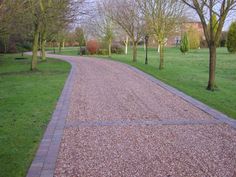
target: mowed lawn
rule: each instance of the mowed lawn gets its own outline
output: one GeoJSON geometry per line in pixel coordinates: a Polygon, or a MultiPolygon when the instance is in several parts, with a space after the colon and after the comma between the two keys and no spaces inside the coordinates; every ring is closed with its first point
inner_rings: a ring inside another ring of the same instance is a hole
{"type": "MultiPolygon", "coordinates": [[[[181,54],[178,48],[165,48],[165,69],[161,71],[158,69],[159,61],[159,57],[157,53],[156,49],[149,49],[149,65],[144,65],[145,53],[144,49],[141,46],[138,50],[138,61],[135,63],[132,62],[132,51],[130,50],[128,55],[112,55],[112,60],[120,61],[126,63],[135,67],[147,73],[180,90],[197,99],[222,112],[235,119],[236,119],[236,54],[229,54],[226,48],[219,48],[217,51],[217,59],[216,82],[218,88],[216,91],[212,92],[206,90],[208,79],[208,49],[200,49],[191,51],[185,55],[181,54]]],[[[77,55],[79,49],[75,48],[65,49],[61,54],[66,55],[77,55]]],[[[103,56],[95,56],[98,57],[105,57],[103,56]]]]}
{"type": "Polygon", "coordinates": [[[38,72],[33,72],[29,71],[30,65],[30,57],[22,60],[15,60],[15,57],[20,57],[17,55],[1,55],[0,58],[0,177],[21,177],[25,176],[37,149],[44,132],[53,112],[69,72],[70,68],[69,64],[60,60],[50,59],[47,62],[39,63],[38,72]]]}

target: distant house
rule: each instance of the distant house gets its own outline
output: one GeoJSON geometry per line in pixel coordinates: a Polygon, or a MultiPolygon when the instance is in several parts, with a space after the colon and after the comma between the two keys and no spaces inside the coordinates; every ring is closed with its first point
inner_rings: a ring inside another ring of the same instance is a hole
{"type": "Polygon", "coordinates": [[[180,43],[182,34],[186,32],[191,28],[192,28],[199,32],[200,38],[204,40],[205,39],[203,27],[201,22],[191,21],[188,22],[186,22],[182,24],[179,30],[177,30],[178,32],[172,36],[169,37],[167,41],[167,46],[175,46],[179,44],[180,43]]]}
{"type": "MultiPolygon", "coordinates": [[[[203,27],[201,23],[202,22],[194,21],[188,21],[190,22],[186,22],[181,25],[180,26],[179,28],[175,30],[175,33],[166,40],[166,46],[171,47],[179,45],[181,40],[181,37],[183,33],[188,31],[191,28],[195,29],[199,32],[201,39],[205,39],[203,27]]],[[[153,37],[150,37],[149,44],[152,47],[157,47],[157,45],[153,37]]]]}

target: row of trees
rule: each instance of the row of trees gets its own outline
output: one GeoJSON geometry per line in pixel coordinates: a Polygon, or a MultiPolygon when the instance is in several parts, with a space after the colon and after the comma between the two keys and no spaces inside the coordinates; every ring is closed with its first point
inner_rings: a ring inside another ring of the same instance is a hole
{"type": "Polygon", "coordinates": [[[168,0],[150,0],[146,1],[140,0],[99,0],[95,6],[97,10],[87,19],[85,20],[86,22],[85,28],[94,30],[92,32],[106,41],[108,45],[109,56],[110,55],[111,47],[111,43],[115,36],[120,38],[126,46],[125,52],[127,53],[127,47],[130,39],[133,47],[133,62],[137,62],[137,46],[140,41],[143,40],[145,35],[152,35],[154,39],[159,46],[160,52],[160,62],[159,69],[164,69],[164,47],[167,37],[172,34],[176,32],[177,27],[184,21],[184,10],[185,6],[182,2],[178,1],[168,0]],[[92,23],[87,24],[88,21],[92,23]]]}
{"type": "Polygon", "coordinates": [[[84,1],[80,0],[22,0],[2,0],[0,3],[0,38],[4,40],[5,52],[7,49],[7,43],[9,38],[12,38],[12,36],[21,36],[22,40],[19,42],[24,42],[28,39],[32,44],[32,48],[33,52],[31,66],[31,70],[36,70],[37,68],[38,50],[41,49],[41,55],[42,61],[46,61],[46,52],[45,54],[46,41],[58,40],[69,27],[69,25],[76,17],[79,11],[79,7],[84,1]]]}
{"type": "MultiPolygon", "coordinates": [[[[202,24],[207,45],[209,49],[209,80],[207,88],[209,90],[214,90],[216,85],[215,82],[216,54],[216,49],[219,42],[225,21],[231,11],[235,10],[236,0],[192,0],[115,0],[101,0],[97,2],[97,8],[96,15],[91,16],[93,20],[85,20],[86,22],[90,21],[93,22],[91,26],[95,31],[99,31],[101,36],[108,40],[110,45],[113,35],[118,27],[122,29],[132,42],[133,46],[133,61],[137,61],[137,43],[146,35],[152,35],[158,45],[160,57],[159,68],[160,70],[164,68],[164,45],[168,36],[175,34],[180,27],[180,26],[186,19],[186,13],[190,8],[196,14],[197,14],[202,24]]],[[[192,38],[196,37],[193,30],[192,33],[192,38]]]]}
{"type": "MultiPolygon", "coordinates": [[[[225,21],[229,13],[235,9],[236,4],[236,0],[181,0],[99,0],[89,6],[93,9],[89,9],[86,5],[86,10],[90,12],[81,18],[84,22],[84,27],[89,31],[101,37],[106,43],[108,47],[109,55],[111,54],[111,43],[115,36],[120,36],[126,47],[126,53],[129,39],[133,46],[133,61],[136,62],[137,58],[137,45],[144,36],[148,35],[152,35],[158,45],[160,58],[159,70],[164,68],[164,45],[169,35],[173,35],[180,29],[180,25],[186,20],[186,15],[187,9],[192,9],[198,15],[203,27],[206,41],[208,46],[210,55],[209,60],[209,80],[207,88],[214,91],[215,85],[216,47],[219,42],[225,21]]],[[[38,49],[41,49],[42,60],[46,60],[45,51],[45,47],[46,41],[59,41],[60,48],[64,42],[65,36],[68,32],[68,26],[77,16],[84,0],[0,0],[0,38],[5,44],[5,50],[7,47],[7,41],[9,37],[16,34],[23,39],[30,39],[33,45],[33,55],[32,59],[31,70],[37,69],[37,57],[38,49]]],[[[83,31],[77,28],[77,34],[81,34],[83,31]]],[[[79,41],[80,45],[84,42],[79,41]]]]}

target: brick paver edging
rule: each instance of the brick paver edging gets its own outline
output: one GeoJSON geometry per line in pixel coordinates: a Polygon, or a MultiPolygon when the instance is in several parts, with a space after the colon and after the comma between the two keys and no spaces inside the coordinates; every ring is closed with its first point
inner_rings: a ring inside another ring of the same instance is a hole
{"type": "MultiPolygon", "coordinates": [[[[49,123],[43,138],[41,142],[35,157],[28,171],[27,177],[53,177],[55,169],[56,163],[61,141],[66,123],[66,117],[68,113],[68,110],[72,88],[73,83],[75,75],[75,70],[76,64],[70,60],[64,59],[72,65],[72,68],[61,95],[51,119],[50,123],[49,123]]],[[[129,65],[122,63],[132,70],[150,80],[161,87],[178,96],[203,111],[214,117],[215,119],[225,123],[235,128],[236,128],[236,121],[223,114],[216,110],[211,108],[210,107],[174,88],[168,85],[136,68],[129,65]]],[[[144,122],[146,124],[159,124],[163,122],[144,122]]],[[[196,122],[201,123],[213,124],[218,122],[196,122]]],[[[101,125],[107,125],[113,124],[109,122],[107,124],[106,122],[101,125]]],[[[56,55],[51,55],[50,58],[57,58],[56,55]]],[[[135,122],[138,124],[143,124],[143,122],[135,122]]],[[[166,125],[174,122],[167,123],[169,122],[164,122],[166,125]]],[[[95,125],[100,125],[99,123],[95,123],[95,125]]],[[[62,56],[58,57],[58,58],[62,59],[62,56]]],[[[112,62],[117,62],[115,61],[109,61],[112,62]]],[[[185,121],[181,124],[186,123],[185,121]]],[[[113,123],[117,124],[117,122],[113,123]]]]}
{"type": "Polygon", "coordinates": [[[224,114],[214,109],[199,101],[172,87],[166,84],[150,75],[132,66],[125,64],[126,65],[132,70],[137,73],[142,75],[146,78],[150,80],[156,84],[167,90],[172,93],[178,96],[196,107],[212,116],[216,119],[229,125],[236,129],[236,120],[234,120],[231,118],[230,118],[224,114]]]}
{"type": "Polygon", "coordinates": [[[48,125],[45,133],[43,139],[42,139],[39,147],[35,157],[28,171],[27,177],[53,177],[57,158],[58,152],[59,152],[60,144],[64,130],[66,118],[68,111],[69,104],[71,92],[72,92],[73,78],[75,76],[74,71],[75,73],[75,65],[74,63],[69,61],[72,67],[70,73],[66,82],[64,88],[57,104],[56,108],[48,125]]]}

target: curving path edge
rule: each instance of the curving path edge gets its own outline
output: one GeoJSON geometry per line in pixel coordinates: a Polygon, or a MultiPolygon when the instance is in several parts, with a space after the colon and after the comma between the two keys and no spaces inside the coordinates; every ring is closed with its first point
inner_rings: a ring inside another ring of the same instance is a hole
{"type": "MultiPolygon", "coordinates": [[[[65,56],[49,54],[47,56],[51,58],[55,58],[63,60],[69,62],[72,66],[71,70],[61,95],[51,119],[50,123],[49,123],[45,133],[35,157],[30,167],[28,172],[27,177],[53,177],[55,171],[57,158],[65,127],[76,126],[73,122],[71,125],[66,123],[66,119],[68,112],[72,90],[76,75],[77,63],[74,61],[81,57],[65,56]]],[[[236,121],[231,119],[225,115],[217,111],[172,87],[167,85],[153,77],[131,66],[124,64],[122,64],[130,69],[136,73],[143,76],[154,83],[191,104],[199,109],[212,116],[216,121],[210,122],[208,124],[221,122],[227,124],[235,129],[236,129],[236,121]]],[[[125,121],[127,122],[119,121],[108,121],[103,123],[97,122],[93,122],[88,125],[86,122],[76,122],[80,125],[89,126],[100,126],[128,124],[133,124],[137,125],[145,123],[146,124],[163,124],[165,125],[178,124],[178,122],[170,121],[159,121],[153,122],[146,121],[142,122],[138,121],[125,121]]],[[[185,124],[194,123],[201,124],[201,121],[198,122],[182,122],[181,124],[187,123],[185,124]]],[[[205,124],[206,122],[202,122],[205,124]]]]}

